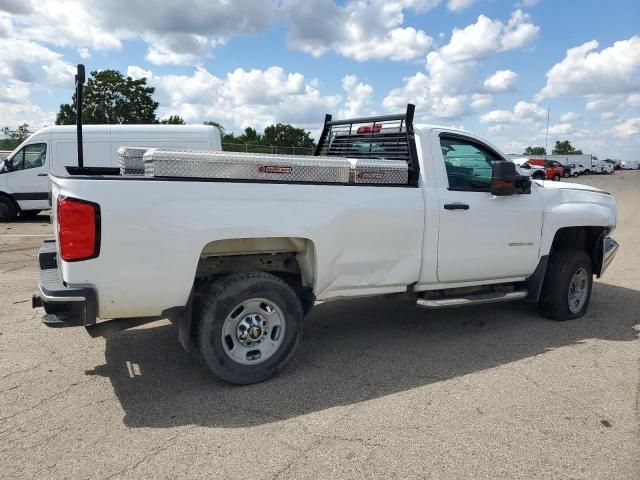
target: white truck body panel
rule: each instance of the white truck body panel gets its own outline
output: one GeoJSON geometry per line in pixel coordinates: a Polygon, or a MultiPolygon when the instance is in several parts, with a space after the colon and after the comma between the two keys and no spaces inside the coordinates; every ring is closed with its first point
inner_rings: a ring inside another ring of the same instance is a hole
{"type": "Polygon", "coordinates": [[[497,149],[473,134],[440,127],[416,126],[415,133],[420,172],[418,187],[398,186],[281,184],[124,177],[85,178],[79,177],[54,178],[53,197],[69,196],[97,203],[101,210],[101,240],[99,257],[78,262],[57,261],[65,282],[71,286],[92,286],[98,294],[98,317],[111,318],[160,315],[165,310],[187,304],[203,249],[212,242],[232,239],[289,238],[300,239],[310,245],[301,260],[306,269],[303,276],[319,300],[403,292],[409,288],[419,291],[524,280],[533,273],[542,256],[548,255],[557,229],[569,226],[615,227],[615,199],[591,187],[555,182],[533,182],[531,193],[495,198],[488,192],[450,190],[439,135],[443,133],[461,135],[497,149]],[[445,203],[465,203],[468,210],[444,210],[445,203]]]}
{"type": "MultiPolygon", "coordinates": [[[[118,148],[123,145],[135,145],[155,147],[190,148],[194,149],[221,150],[219,130],[215,127],[202,125],[84,125],[83,130],[83,141],[84,163],[86,167],[118,167],[118,148]]],[[[0,173],[0,191],[13,197],[22,210],[40,210],[49,208],[47,196],[50,189],[49,174],[60,176],[66,175],[66,166],[77,166],[76,126],[53,126],[41,129],[34,133],[12,152],[7,158],[12,159],[27,145],[46,144],[46,158],[43,164],[39,167],[0,173]]]]}

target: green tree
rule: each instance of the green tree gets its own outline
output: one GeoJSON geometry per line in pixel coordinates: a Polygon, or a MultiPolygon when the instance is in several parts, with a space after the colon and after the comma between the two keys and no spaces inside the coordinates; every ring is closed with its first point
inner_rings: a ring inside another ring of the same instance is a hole
{"type": "Polygon", "coordinates": [[[523,155],[546,155],[546,149],[543,147],[531,147],[529,146],[524,150],[523,155]]]}
{"type": "Polygon", "coordinates": [[[185,125],[186,123],[183,118],[178,115],[172,115],[168,117],[159,121],[160,124],[179,125],[185,125]]]}
{"type": "Polygon", "coordinates": [[[311,137],[309,132],[288,124],[277,123],[279,124],[269,126],[265,129],[262,138],[263,144],[272,145],[280,147],[292,147],[308,149],[312,149],[315,147],[315,143],[311,137]]]}
{"type": "Polygon", "coordinates": [[[555,145],[552,152],[554,155],[571,154],[582,154],[582,151],[574,148],[571,144],[569,140],[563,141],[556,141],[555,145]]]}
{"type": "Polygon", "coordinates": [[[236,138],[244,143],[253,144],[258,144],[262,143],[263,139],[262,135],[258,134],[256,130],[248,126],[245,130],[243,135],[236,138]]]}
{"type": "MultiPolygon", "coordinates": [[[[126,77],[116,70],[104,70],[102,71],[93,71],[84,90],[83,123],[90,124],[148,124],[157,122],[156,111],[159,104],[152,99],[155,88],[147,86],[146,77],[135,81],[130,77],[126,77]]],[[[56,119],[56,125],[67,125],[76,123],[76,113],[75,108],[76,98],[74,93],[71,104],[62,104],[56,119]]]]}
{"type": "Polygon", "coordinates": [[[2,130],[2,135],[4,138],[0,140],[0,150],[13,150],[25,140],[31,133],[29,129],[29,125],[25,122],[16,129],[9,129],[9,127],[4,127],[2,130]]]}

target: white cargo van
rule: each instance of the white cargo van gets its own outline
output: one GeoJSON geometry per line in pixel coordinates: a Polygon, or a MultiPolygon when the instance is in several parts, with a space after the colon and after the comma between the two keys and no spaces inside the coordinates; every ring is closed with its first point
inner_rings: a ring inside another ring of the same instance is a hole
{"type": "MultiPolygon", "coordinates": [[[[77,166],[76,126],[53,126],[44,128],[34,133],[12,152],[6,160],[0,163],[0,221],[11,221],[19,214],[27,216],[49,208],[48,195],[50,188],[49,174],[58,175],[67,175],[67,166],[77,166]]],[[[221,150],[220,131],[215,127],[203,125],[84,125],[83,130],[84,167],[92,168],[118,168],[118,149],[121,145],[172,148],[180,148],[210,150],[221,150]]]]}

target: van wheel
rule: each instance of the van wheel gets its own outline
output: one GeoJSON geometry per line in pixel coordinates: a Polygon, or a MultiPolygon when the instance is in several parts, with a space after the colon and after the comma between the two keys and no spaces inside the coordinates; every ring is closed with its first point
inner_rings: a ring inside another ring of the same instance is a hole
{"type": "Polygon", "coordinates": [[[11,198],[0,194],[0,222],[8,222],[12,221],[16,218],[17,214],[17,208],[15,204],[11,198]]]}
{"type": "Polygon", "coordinates": [[[218,377],[230,383],[244,385],[261,382],[275,376],[291,358],[300,339],[303,316],[303,310],[299,299],[289,285],[271,274],[260,272],[248,272],[229,275],[204,285],[196,297],[194,307],[194,321],[198,322],[197,344],[201,358],[210,370],[218,377]]]}
{"type": "Polygon", "coordinates": [[[539,305],[541,315],[552,320],[561,321],[579,318],[587,313],[592,289],[593,278],[591,261],[588,255],[582,250],[570,249],[562,249],[552,252],[542,289],[539,305]]]}
{"type": "Polygon", "coordinates": [[[573,173],[573,177],[576,178],[578,177],[578,173],[573,173]]]}
{"type": "Polygon", "coordinates": [[[564,172],[563,173],[563,178],[569,178],[570,174],[570,173],[566,171],[564,172]]]}
{"type": "Polygon", "coordinates": [[[532,178],[535,180],[544,180],[545,178],[544,174],[541,173],[541,172],[537,172],[533,174],[532,178]]]}

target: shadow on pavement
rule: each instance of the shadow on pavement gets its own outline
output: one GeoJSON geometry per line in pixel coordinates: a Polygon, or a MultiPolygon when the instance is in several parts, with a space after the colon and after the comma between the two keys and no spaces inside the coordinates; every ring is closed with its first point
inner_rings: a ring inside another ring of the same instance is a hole
{"type": "Polygon", "coordinates": [[[615,341],[631,341],[638,337],[634,329],[640,310],[640,291],[596,283],[589,315],[581,320],[559,323],[538,317],[536,305],[517,303],[441,311],[418,310],[412,302],[382,298],[353,300],[328,303],[317,307],[306,321],[303,340],[298,353],[281,375],[265,383],[244,387],[231,386],[219,381],[179,346],[174,325],[170,324],[116,333],[106,340],[106,364],[86,373],[108,377],[125,412],[124,424],[133,427],[169,427],[192,424],[215,427],[247,427],[299,416],[337,406],[352,404],[495,367],[537,355],[556,348],[577,344],[592,338],[615,341]]]}

